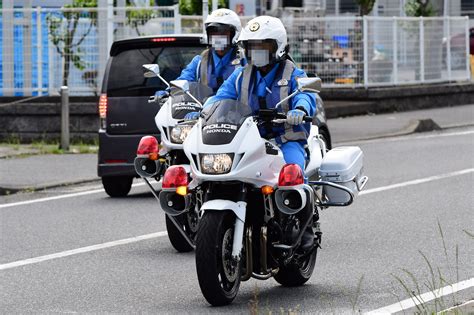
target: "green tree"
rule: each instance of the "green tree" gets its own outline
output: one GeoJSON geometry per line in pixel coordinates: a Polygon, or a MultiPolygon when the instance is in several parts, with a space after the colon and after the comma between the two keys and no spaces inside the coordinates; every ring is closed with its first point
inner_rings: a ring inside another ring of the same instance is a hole
{"type": "Polygon", "coordinates": [[[72,4],[64,5],[64,12],[53,12],[48,14],[46,18],[50,37],[57,51],[63,60],[64,64],[62,85],[67,86],[68,82],[71,64],[80,70],[84,70],[86,65],[82,57],[82,53],[80,46],[97,22],[97,12],[88,11],[70,10],[74,8],[93,8],[97,7],[97,0],[73,0],[72,4]],[[85,31],[78,33],[78,27],[80,18],[87,18],[89,23],[85,31]]]}
{"type": "Polygon", "coordinates": [[[356,2],[359,6],[359,12],[361,16],[367,15],[370,14],[373,9],[376,0],[356,0],[356,2]]]}
{"type": "MultiPolygon", "coordinates": [[[[179,0],[179,8],[180,14],[185,15],[202,15],[202,0],[179,0]]],[[[228,0],[218,0],[218,8],[228,8],[228,0]]],[[[212,7],[212,0],[208,0],[209,5],[209,9],[213,8],[212,7]]]]}
{"type": "Polygon", "coordinates": [[[410,0],[406,3],[405,8],[405,12],[407,16],[418,17],[423,16],[427,17],[436,15],[436,12],[433,6],[430,2],[430,0],[410,0]]]}

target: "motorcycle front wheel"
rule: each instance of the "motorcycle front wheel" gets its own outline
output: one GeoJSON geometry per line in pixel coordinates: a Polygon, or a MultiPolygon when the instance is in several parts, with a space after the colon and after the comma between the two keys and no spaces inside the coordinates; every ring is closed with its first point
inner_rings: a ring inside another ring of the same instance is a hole
{"type": "MultiPolygon", "coordinates": [[[[169,215],[165,215],[167,232],[168,233],[168,237],[173,247],[179,252],[189,252],[193,250],[193,248],[188,242],[182,235],[181,233],[168,216],[169,215]]],[[[176,217],[178,222],[185,220],[187,215],[186,213],[176,217]]],[[[187,230],[186,224],[181,224],[183,229],[187,230]]]]}
{"type": "Polygon", "coordinates": [[[235,216],[231,211],[206,211],[199,224],[196,242],[196,266],[199,285],[205,298],[211,305],[216,306],[226,305],[231,303],[237,295],[239,289],[241,272],[240,267],[240,262],[232,259],[232,250],[235,216]]]}

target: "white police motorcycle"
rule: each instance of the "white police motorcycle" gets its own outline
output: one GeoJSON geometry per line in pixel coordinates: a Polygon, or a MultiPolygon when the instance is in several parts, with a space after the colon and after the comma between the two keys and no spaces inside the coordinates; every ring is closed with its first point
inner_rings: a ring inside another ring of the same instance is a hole
{"type": "MultiPolygon", "coordinates": [[[[193,128],[184,142],[184,151],[190,162],[193,181],[188,182],[185,166],[172,166],[166,171],[160,196],[161,206],[182,209],[192,205],[189,201],[191,194],[197,194],[202,203],[199,210],[200,220],[196,238],[196,266],[199,285],[206,300],[213,305],[223,305],[231,303],[237,294],[241,282],[253,278],[264,280],[272,277],[283,286],[296,286],[304,284],[312,275],[322,235],[319,224],[319,210],[331,206],[348,206],[367,182],[367,177],[362,175],[362,151],[357,147],[340,147],[326,152],[325,143],[318,133],[317,126],[312,125],[308,143],[310,155],[304,174],[298,165],[285,163],[282,152],[272,140],[261,138],[258,124],[284,123],[286,116],[276,110],[260,110],[259,116],[253,116],[250,107],[233,100],[224,100],[215,103],[204,110],[199,121],[193,128]],[[313,245],[303,250],[302,237],[308,227],[313,229],[313,245]],[[305,182],[305,176],[317,180],[305,182]]],[[[298,91],[319,92],[321,84],[320,78],[300,78],[298,82],[298,91]]],[[[311,121],[312,117],[305,117],[305,121],[311,121]]],[[[287,98],[295,95],[296,91],[287,98]]]]}
{"type": "MultiPolygon", "coordinates": [[[[176,81],[167,82],[160,74],[159,66],[155,64],[147,64],[143,66],[145,70],[145,77],[157,77],[172,89],[168,98],[150,97],[148,103],[157,102],[161,104],[160,109],[155,118],[155,122],[160,132],[161,138],[160,145],[154,136],[146,136],[142,138],[139,144],[134,164],[136,172],[146,183],[153,194],[159,201],[158,190],[153,187],[150,181],[153,179],[159,182],[167,168],[174,165],[182,165],[186,170],[186,176],[190,173],[189,162],[183,151],[183,142],[195,123],[183,121],[184,117],[187,113],[200,111],[202,107],[202,101],[213,94],[212,89],[199,83],[182,81],[186,89],[184,90],[173,85],[176,81]]],[[[198,223],[198,213],[194,208],[188,207],[187,211],[180,211],[164,209],[166,213],[166,225],[170,242],[178,252],[185,252],[193,250],[198,223]]]]}

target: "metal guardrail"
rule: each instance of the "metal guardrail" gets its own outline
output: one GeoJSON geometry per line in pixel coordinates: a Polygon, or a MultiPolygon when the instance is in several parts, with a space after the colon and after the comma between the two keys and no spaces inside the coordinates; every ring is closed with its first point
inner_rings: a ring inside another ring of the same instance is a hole
{"type": "MultiPolygon", "coordinates": [[[[282,18],[287,29],[291,53],[298,65],[306,71],[320,75],[325,87],[365,87],[470,80],[469,57],[469,21],[466,17],[411,18],[399,17],[340,17],[292,17],[282,18]]],[[[43,8],[25,9],[2,9],[0,16],[0,52],[1,66],[0,95],[16,96],[58,95],[61,86],[68,85],[71,95],[98,95],[111,44],[114,40],[143,35],[202,32],[202,16],[180,16],[177,5],[168,7],[126,8],[48,9],[43,8]],[[69,30],[71,42],[63,35],[69,30]]],[[[242,17],[242,22],[246,23],[251,17],[242,17]]]]}

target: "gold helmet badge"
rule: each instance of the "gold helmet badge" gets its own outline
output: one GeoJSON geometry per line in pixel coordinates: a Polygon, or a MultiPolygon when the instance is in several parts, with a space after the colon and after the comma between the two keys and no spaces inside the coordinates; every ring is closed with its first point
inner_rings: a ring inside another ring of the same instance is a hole
{"type": "Polygon", "coordinates": [[[249,26],[249,30],[252,32],[257,32],[255,31],[259,30],[260,26],[258,22],[255,22],[250,25],[249,26]]]}

